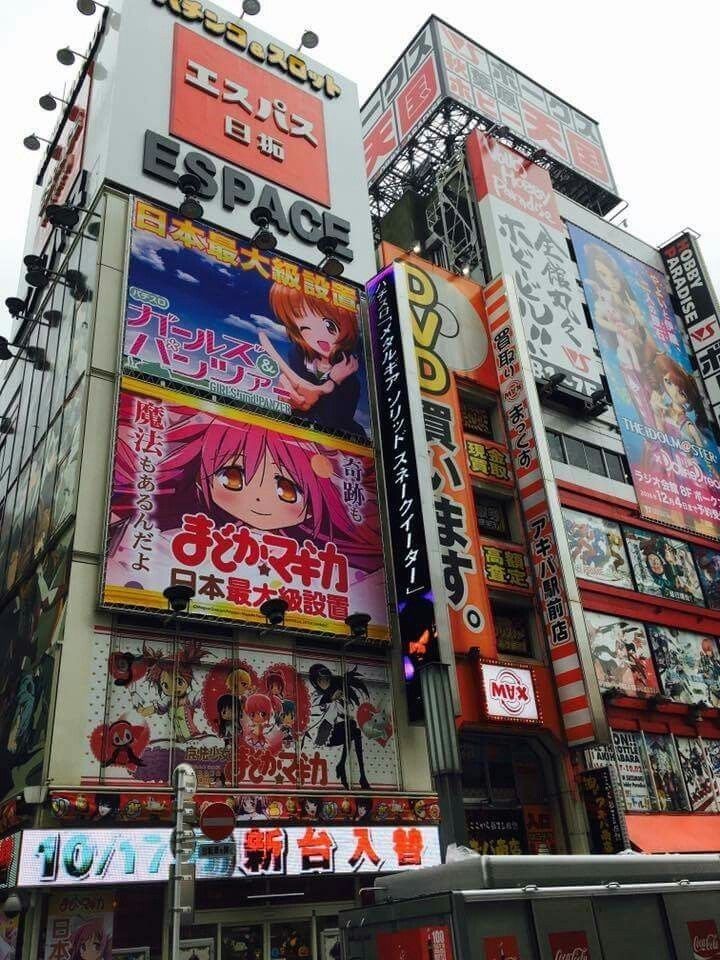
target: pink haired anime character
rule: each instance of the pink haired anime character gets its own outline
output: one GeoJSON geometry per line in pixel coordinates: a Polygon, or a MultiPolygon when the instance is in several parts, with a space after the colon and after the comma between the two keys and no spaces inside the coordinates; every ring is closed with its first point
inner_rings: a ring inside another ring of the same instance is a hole
{"type": "MultiPolygon", "coordinates": [[[[306,538],[321,546],[332,540],[351,566],[369,573],[380,568],[380,550],[376,511],[366,511],[362,522],[353,522],[341,494],[343,479],[338,473],[336,453],[313,441],[293,437],[260,425],[216,418],[183,406],[166,406],[169,424],[163,435],[165,454],[154,476],[155,484],[153,522],[162,532],[180,529],[185,514],[204,513],[218,525],[232,523],[262,531],[275,531],[302,543],[306,538]]],[[[113,511],[123,529],[133,518],[136,480],[142,455],[136,453],[122,429],[116,456],[113,511]]],[[[364,461],[364,491],[374,486],[374,469],[369,461],[364,461]]],[[[122,403],[135,403],[134,397],[125,395],[122,403]]]]}
{"type": "Polygon", "coordinates": [[[111,960],[112,954],[112,944],[111,935],[106,931],[103,917],[96,917],[87,921],[76,928],[71,937],[70,946],[69,960],[111,960]]]}

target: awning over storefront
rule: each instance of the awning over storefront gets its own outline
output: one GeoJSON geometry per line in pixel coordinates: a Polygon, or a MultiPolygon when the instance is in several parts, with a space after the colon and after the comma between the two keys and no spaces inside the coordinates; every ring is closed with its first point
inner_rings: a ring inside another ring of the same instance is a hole
{"type": "Polygon", "coordinates": [[[711,853],[720,852],[720,814],[626,814],[627,829],[633,848],[643,853],[711,853]]]}

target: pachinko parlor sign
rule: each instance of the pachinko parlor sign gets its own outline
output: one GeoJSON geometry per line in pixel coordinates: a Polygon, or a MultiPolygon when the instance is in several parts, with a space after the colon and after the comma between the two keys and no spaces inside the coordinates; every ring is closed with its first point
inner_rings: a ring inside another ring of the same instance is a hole
{"type": "Polygon", "coordinates": [[[166,609],[163,591],[168,585],[186,584],[195,592],[188,613],[264,624],[260,609],[266,600],[281,598],[288,604],[284,625],[303,630],[344,633],[347,615],[359,611],[370,614],[369,637],[386,641],[388,633],[374,462],[366,447],[211,402],[124,377],[120,393],[102,602],[106,605],[166,609]]]}

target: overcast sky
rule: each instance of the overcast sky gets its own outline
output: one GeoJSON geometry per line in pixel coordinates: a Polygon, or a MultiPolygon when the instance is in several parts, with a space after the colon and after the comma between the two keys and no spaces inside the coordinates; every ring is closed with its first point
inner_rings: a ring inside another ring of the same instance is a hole
{"type": "MultiPolygon", "coordinates": [[[[289,45],[296,45],[305,27],[320,34],[317,59],[358,83],[362,103],[425,19],[433,12],[598,121],[620,194],[630,205],[626,213],[629,231],[656,246],[686,226],[701,233],[700,245],[712,276],[720,288],[720,202],[716,180],[720,163],[720,125],[718,121],[719,58],[716,4],[704,0],[686,0],[682,3],[613,0],[586,5],[575,0],[552,0],[551,4],[518,0],[493,4],[454,0],[432,3],[421,0],[262,0],[263,9],[254,22],[289,45]]],[[[6,209],[0,264],[0,303],[16,291],[33,180],[41,154],[27,152],[21,140],[31,132],[48,137],[57,115],[42,111],[36,100],[48,90],[61,96],[77,69],[60,66],[54,54],[65,44],[84,50],[95,28],[97,17],[87,18],[75,11],[75,0],[26,0],[3,8],[3,29],[0,35],[0,67],[4,125],[2,202],[6,209]]],[[[0,313],[0,333],[8,333],[10,323],[3,307],[0,313]]],[[[221,5],[238,14],[240,0],[231,0],[221,5]]]]}

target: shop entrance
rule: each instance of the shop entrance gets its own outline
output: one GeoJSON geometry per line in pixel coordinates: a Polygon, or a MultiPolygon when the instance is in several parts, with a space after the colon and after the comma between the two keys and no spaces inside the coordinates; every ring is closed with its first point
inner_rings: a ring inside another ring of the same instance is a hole
{"type": "Polygon", "coordinates": [[[220,960],[335,960],[339,957],[337,916],[321,917],[289,916],[281,919],[252,924],[225,923],[220,926],[220,960]]]}

